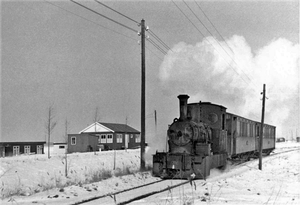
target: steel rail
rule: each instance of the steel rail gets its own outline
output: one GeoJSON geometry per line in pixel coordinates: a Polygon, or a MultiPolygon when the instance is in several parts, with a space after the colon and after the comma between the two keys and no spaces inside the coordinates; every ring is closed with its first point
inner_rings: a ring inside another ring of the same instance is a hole
{"type": "Polygon", "coordinates": [[[165,181],[163,180],[160,180],[146,184],[130,188],[115,192],[102,195],[93,197],[91,198],[85,199],[78,202],[73,203],[72,205],[76,205],[83,204],[87,202],[88,202],[102,198],[112,196],[125,192],[140,188],[154,184],[158,183],[162,181],[165,181]]]}

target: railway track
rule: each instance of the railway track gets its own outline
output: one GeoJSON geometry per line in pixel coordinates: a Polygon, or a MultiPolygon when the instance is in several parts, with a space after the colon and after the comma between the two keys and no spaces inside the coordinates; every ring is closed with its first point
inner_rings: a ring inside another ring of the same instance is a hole
{"type": "MultiPolygon", "coordinates": [[[[300,147],[288,147],[290,148],[285,148],[281,150],[276,150],[278,151],[274,152],[275,150],[269,155],[263,155],[263,158],[266,158],[278,155],[279,154],[287,153],[292,151],[299,150],[300,150],[300,147]]],[[[239,160],[228,160],[232,163],[231,166],[236,166],[241,165],[246,162],[252,160],[245,160],[241,159],[239,160]]],[[[252,159],[256,160],[259,158],[253,158],[252,159]]]]}
{"type": "Polygon", "coordinates": [[[163,192],[181,186],[191,182],[188,180],[161,180],[154,182],[135,187],[128,189],[116,192],[103,195],[86,199],[79,202],[74,203],[71,205],[76,205],[83,204],[87,205],[100,204],[116,204],[120,205],[127,204],[131,202],[145,198],[149,196],[163,192]]]}
{"type": "MultiPolygon", "coordinates": [[[[175,188],[192,182],[189,180],[160,180],[155,182],[154,182],[135,187],[128,189],[120,191],[99,196],[80,201],[80,202],[75,203],[72,205],[83,204],[87,205],[100,204],[115,204],[122,205],[126,204],[146,198],[153,195],[157,194],[174,189],[175,188]]],[[[288,150],[280,150],[279,152],[273,153],[270,155],[264,156],[264,158],[268,158],[274,156],[294,151],[300,150],[299,146],[296,148],[291,148],[288,150]]],[[[243,163],[239,163],[234,165],[235,166],[243,166],[243,163]]],[[[202,182],[205,183],[205,181],[202,182]]]]}

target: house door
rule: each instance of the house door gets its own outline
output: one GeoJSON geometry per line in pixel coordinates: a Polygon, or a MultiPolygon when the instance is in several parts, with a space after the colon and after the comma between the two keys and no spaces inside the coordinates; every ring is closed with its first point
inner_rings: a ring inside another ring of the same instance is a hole
{"type": "Polygon", "coordinates": [[[42,154],[43,152],[43,146],[41,145],[37,145],[37,154],[42,154]]]}
{"type": "Polygon", "coordinates": [[[20,153],[20,146],[13,146],[13,156],[19,155],[20,153]]]}
{"type": "Polygon", "coordinates": [[[128,147],[129,139],[129,134],[125,134],[125,149],[129,148],[128,147]]]}
{"type": "Polygon", "coordinates": [[[30,154],[30,147],[31,146],[28,145],[24,146],[24,154],[30,154]]]}

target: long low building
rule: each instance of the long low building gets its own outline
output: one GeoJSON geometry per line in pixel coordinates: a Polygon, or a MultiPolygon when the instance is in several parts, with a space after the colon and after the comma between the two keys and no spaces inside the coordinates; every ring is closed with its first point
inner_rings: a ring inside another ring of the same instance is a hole
{"type": "Polygon", "coordinates": [[[13,156],[15,156],[23,154],[44,154],[44,144],[47,142],[43,141],[35,141],[31,142],[0,142],[0,157],[13,156]]]}

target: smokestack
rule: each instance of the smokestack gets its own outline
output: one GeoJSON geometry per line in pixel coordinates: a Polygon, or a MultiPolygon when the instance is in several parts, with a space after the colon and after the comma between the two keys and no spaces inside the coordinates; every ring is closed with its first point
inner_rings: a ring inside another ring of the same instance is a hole
{"type": "Polygon", "coordinates": [[[179,95],[178,97],[179,101],[180,115],[179,121],[180,120],[186,120],[187,118],[187,101],[189,97],[188,95],[179,95]]]}

